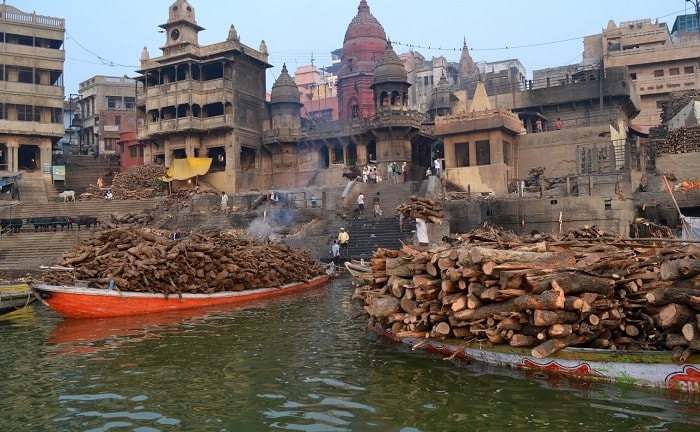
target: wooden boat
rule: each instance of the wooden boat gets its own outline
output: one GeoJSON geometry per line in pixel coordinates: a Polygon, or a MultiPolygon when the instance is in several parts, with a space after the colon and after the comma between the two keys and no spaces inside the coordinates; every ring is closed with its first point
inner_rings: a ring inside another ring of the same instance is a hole
{"type": "Polygon", "coordinates": [[[580,380],[625,384],[674,390],[689,393],[700,393],[700,354],[692,354],[686,364],[675,364],[672,360],[672,353],[667,351],[625,351],[569,347],[561,350],[549,357],[541,359],[532,356],[530,348],[517,348],[506,345],[497,345],[489,346],[478,344],[466,345],[463,341],[453,340],[426,339],[415,337],[399,338],[386,329],[375,327],[376,333],[415,351],[419,350],[433,356],[452,359],[465,363],[480,362],[527,372],[537,373],[538,378],[553,379],[557,377],[566,376],[580,380]]]}
{"type": "Polygon", "coordinates": [[[297,293],[323,286],[329,279],[329,275],[322,275],[305,282],[296,282],[278,287],[236,291],[228,291],[209,294],[172,294],[168,296],[160,293],[147,293],[74,286],[61,286],[38,283],[31,283],[31,289],[42,303],[64,316],[70,318],[99,318],[132,315],[137,315],[187,309],[209,307],[220,305],[238,305],[288,294],[297,293]]]}
{"type": "Polygon", "coordinates": [[[36,300],[36,298],[32,292],[28,284],[13,284],[11,285],[0,285],[0,315],[12,312],[27,306],[36,300]]]}
{"type": "Polygon", "coordinates": [[[370,281],[363,278],[363,274],[364,275],[372,270],[369,265],[362,263],[358,262],[354,261],[347,261],[344,263],[345,267],[351,275],[357,286],[361,286],[366,285],[370,281]]]}

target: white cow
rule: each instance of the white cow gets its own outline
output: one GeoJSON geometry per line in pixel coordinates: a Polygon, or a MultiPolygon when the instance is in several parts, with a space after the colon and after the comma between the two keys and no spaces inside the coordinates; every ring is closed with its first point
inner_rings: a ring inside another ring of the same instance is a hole
{"type": "Polygon", "coordinates": [[[70,201],[75,202],[76,192],[73,190],[68,190],[64,191],[59,194],[59,198],[63,198],[65,202],[70,201]]]}

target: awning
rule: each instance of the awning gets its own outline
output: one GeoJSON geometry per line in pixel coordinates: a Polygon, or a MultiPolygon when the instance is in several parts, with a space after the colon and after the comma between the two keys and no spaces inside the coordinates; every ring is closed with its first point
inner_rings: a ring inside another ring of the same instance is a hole
{"type": "Polygon", "coordinates": [[[629,125],[628,128],[630,134],[643,138],[647,138],[649,137],[649,133],[647,131],[646,133],[632,127],[632,125],[629,125]]]}
{"type": "Polygon", "coordinates": [[[165,182],[170,182],[174,180],[185,180],[197,176],[206,174],[210,167],[213,158],[185,158],[183,159],[174,159],[167,171],[165,176],[161,177],[161,180],[165,182]]]}

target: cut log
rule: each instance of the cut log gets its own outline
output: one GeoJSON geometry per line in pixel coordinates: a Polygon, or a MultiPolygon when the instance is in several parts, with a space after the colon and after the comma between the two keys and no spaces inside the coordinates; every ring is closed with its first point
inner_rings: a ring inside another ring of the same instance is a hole
{"type": "Polygon", "coordinates": [[[401,311],[399,298],[392,297],[386,296],[388,297],[377,297],[373,299],[372,303],[371,312],[372,316],[379,317],[386,317],[394,313],[401,311]]]}
{"type": "Polygon", "coordinates": [[[688,306],[672,303],[659,310],[657,321],[666,331],[674,333],[681,330],[681,329],[686,323],[695,322],[695,314],[688,306]]]}
{"type": "Polygon", "coordinates": [[[652,305],[661,306],[672,303],[686,304],[690,306],[692,297],[700,296],[700,289],[683,288],[672,286],[671,287],[657,288],[649,292],[645,296],[646,300],[652,305]]]}
{"type": "Polygon", "coordinates": [[[433,327],[433,331],[436,336],[441,337],[446,337],[450,334],[451,330],[450,325],[446,322],[440,322],[435,326],[433,327]]]}
{"type": "Polygon", "coordinates": [[[540,341],[535,337],[525,335],[521,334],[513,334],[510,340],[509,345],[515,347],[529,347],[533,346],[540,341]]]}
{"type": "Polygon", "coordinates": [[[700,259],[679,259],[677,260],[671,260],[663,262],[660,267],[660,275],[663,280],[670,280],[690,278],[696,275],[700,274],[700,259]]]}
{"type": "Polygon", "coordinates": [[[531,352],[532,356],[540,359],[545,358],[560,350],[569,346],[576,346],[584,344],[595,338],[593,335],[584,335],[574,334],[560,338],[556,338],[550,339],[533,348],[531,352]]]}
{"type": "Polygon", "coordinates": [[[408,261],[401,258],[385,258],[385,271],[387,275],[392,276],[409,277],[413,276],[413,272],[408,265],[408,261]]]}
{"type": "Polygon", "coordinates": [[[525,295],[504,302],[494,303],[482,306],[476,309],[469,309],[457,312],[454,314],[457,319],[473,320],[475,319],[486,318],[492,315],[500,313],[523,311],[529,309],[547,309],[554,310],[563,308],[565,303],[565,294],[560,290],[554,289],[538,295],[525,295]]]}
{"type": "Polygon", "coordinates": [[[470,251],[470,262],[475,263],[481,263],[489,261],[499,264],[510,262],[525,262],[540,268],[552,268],[563,267],[573,264],[573,256],[569,256],[561,253],[520,251],[483,248],[485,247],[473,246],[470,251]]]}
{"type": "Polygon", "coordinates": [[[552,281],[556,280],[567,295],[575,294],[585,292],[593,292],[608,295],[612,294],[614,287],[608,278],[594,276],[573,272],[557,272],[552,274],[525,276],[527,283],[531,288],[534,294],[538,294],[545,291],[551,287],[552,281]]]}
{"type": "Polygon", "coordinates": [[[547,331],[547,334],[551,337],[555,338],[572,335],[573,333],[573,328],[572,324],[555,324],[551,325],[547,331]]]}
{"type": "Polygon", "coordinates": [[[574,323],[580,321],[581,319],[580,315],[575,312],[560,310],[555,311],[551,310],[536,309],[533,313],[533,324],[537,326],[550,326],[555,324],[574,323]]]}

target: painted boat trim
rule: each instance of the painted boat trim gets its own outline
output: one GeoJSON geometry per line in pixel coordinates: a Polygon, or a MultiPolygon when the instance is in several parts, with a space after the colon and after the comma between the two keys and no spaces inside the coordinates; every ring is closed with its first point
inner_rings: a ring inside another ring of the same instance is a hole
{"type": "Polygon", "coordinates": [[[386,329],[375,327],[377,334],[426,353],[444,358],[451,357],[463,363],[475,361],[525,371],[534,371],[550,374],[564,375],[581,380],[625,384],[674,390],[686,393],[700,393],[700,354],[694,354],[690,356],[688,363],[679,365],[672,362],[672,353],[668,351],[625,351],[570,347],[562,350],[547,358],[539,359],[530,355],[530,349],[511,347],[507,345],[485,346],[467,346],[458,340],[449,340],[425,339],[413,337],[399,338],[386,329]]]}
{"type": "Polygon", "coordinates": [[[164,295],[159,293],[147,293],[61,285],[52,285],[40,283],[32,283],[31,288],[37,298],[45,305],[67,318],[98,318],[144,314],[230,304],[238,304],[302,291],[321,286],[330,280],[328,275],[322,275],[305,282],[296,282],[273,288],[263,288],[233,292],[229,291],[210,294],[193,294],[189,293],[164,295]]]}

